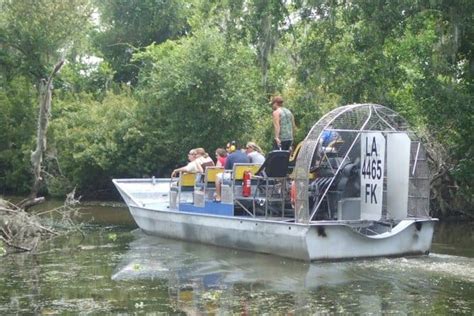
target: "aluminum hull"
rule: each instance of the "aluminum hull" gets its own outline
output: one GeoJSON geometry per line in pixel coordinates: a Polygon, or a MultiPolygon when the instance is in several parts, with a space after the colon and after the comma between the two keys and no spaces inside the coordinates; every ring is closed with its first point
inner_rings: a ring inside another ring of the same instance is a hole
{"type": "Polygon", "coordinates": [[[152,185],[153,180],[113,180],[116,186],[127,204],[134,219],[139,227],[148,234],[176,239],[281,256],[305,261],[322,260],[341,260],[358,258],[415,255],[427,254],[430,249],[436,219],[426,218],[407,218],[386,232],[370,235],[360,233],[357,228],[364,225],[364,221],[316,221],[306,224],[258,218],[189,213],[170,209],[167,203],[168,197],[164,185],[152,185]]]}

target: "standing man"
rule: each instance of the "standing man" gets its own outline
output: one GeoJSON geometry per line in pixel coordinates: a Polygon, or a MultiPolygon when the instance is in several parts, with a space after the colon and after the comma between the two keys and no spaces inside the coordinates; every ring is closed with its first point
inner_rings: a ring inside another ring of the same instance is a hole
{"type": "Polygon", "coordinates": [[[273,109],[272,118],[273,116],[274,136],[273,149],[290,150],[293,143],[295,131],[295,126],[294,117],[290,110],[284,107],[283,106],[283,98],[280,96],[276,96],[272,99],[271,104],[273,109]]]}

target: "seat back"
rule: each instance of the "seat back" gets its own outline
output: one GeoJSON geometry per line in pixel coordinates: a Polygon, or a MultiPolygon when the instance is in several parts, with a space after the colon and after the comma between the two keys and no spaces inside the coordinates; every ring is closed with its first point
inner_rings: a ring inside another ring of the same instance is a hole
{"type": "Polygon", "coordinates": [[[208,168],[211,168],[215,166],[214,162],[211,159],[211,161],[203,163],[202,165],[201,163],[201,166],[204,171],[208,168]]]}
{"type": "Polygon", "coordinates": [[[234,181],[237,180],[241,180],[243,179],[243,175],[245,171],[250,171],[254,176],[260,168],[262,164],[244,163],[235,163],[233,167],[233,177],[234,181]]]}
{"type": "Polygon", "coordinates": [[[181,172],[179,178],[179,183],[181,187],[194,187],[195,184],[196,174],[192,173],[181,172]]]}
{"type": "Polygon", "coordinates": [[[267,177],[271,177],[278,178],[286,177],[288,173],[289,161],[290,152],[283,150],[276,150],[270,152],[267,156],[265,161],[257,172],[258,175],[262,175],[267,177]]]}
{"type": "Polygon", "coordinates": [[[207,167],[205,170],[205,182],[208,183],[215,183],[217,174],[220,173],[224,172],[224,168],[222,167],[207,167]]]}

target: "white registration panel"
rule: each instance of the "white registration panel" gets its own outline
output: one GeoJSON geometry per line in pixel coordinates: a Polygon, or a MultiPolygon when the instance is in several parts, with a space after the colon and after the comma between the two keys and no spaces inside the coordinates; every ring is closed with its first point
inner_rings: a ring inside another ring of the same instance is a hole
{"type": "Polygon", "coordinates": [[[382,210],[383,188],[385,155],[385,138],[382,133],[361,133],[361,168],[360,172],[361,184],[361,219],[366,220],[378,220],[381,218],[382,210]]]}

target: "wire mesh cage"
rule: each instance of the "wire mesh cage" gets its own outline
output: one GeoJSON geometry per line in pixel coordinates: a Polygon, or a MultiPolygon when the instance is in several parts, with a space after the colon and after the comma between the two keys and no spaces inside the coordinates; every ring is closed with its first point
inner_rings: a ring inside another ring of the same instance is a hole
{"type": "MultiPolygon", "coordinates": [[[[386,139],[392,134],[404,134],[408,136],[409,142],[408,195],[406,217],[429,217],[429,187],[430,177],[424,148],[416,134],[411,131],[407,123],[398,113],[384,106],[375,104],[354,104],[337,108],[323,116],[310,130],[298,155],[294,171],[294,176],[296,188],[295,217],[297,222],[307,223],[314,220],[337,219],[341,201],[348,201],[356,204],[361,198],[361,168],[365,168],[365,162],[361,162],[361,136],[365,133],[380,133],[386,139]]],[[[383,172],[379,170],[383,175],[381,220],[389,220],[394,218],[391,209],[387,206],[387,202],[391,197],[387,190],[387,165],[383,164],[383,172]]],[[[397,160],[397,153],[388,158],[385,151],[385,159],[397,160]]]]}

